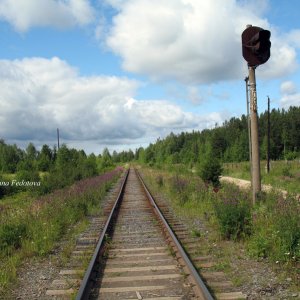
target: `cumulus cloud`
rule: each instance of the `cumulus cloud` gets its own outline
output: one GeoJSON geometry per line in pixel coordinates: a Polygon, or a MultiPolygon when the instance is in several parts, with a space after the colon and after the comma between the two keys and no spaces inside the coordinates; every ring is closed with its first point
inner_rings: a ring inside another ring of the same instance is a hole
{"type": "Polygon", "coordinates": [[[80,76],[77,69],[60,59],[55,57],[51,59],[39,58],[28,58],[20,60],[0,60],[0,136],[6,140],[21,141],[44,141],[55,140],[56,128],[60,128],[63,139],[70,141],[80,141],[118,145],[132,143],[137,143],[141,140],[146,140],[153,136],[158,137],[173,131],[193,130],[200,127],[204,128],[218,121],[219,115],[212,115],[200,116],[184,111],[176,105],[164,100],[137,100],[134,96],[139,85],[137,81],[110,76],[100,76],[86,77],[80,76]]]}
{"type": "Polygon", "coordinates": [[[281,84],[280,89],[282,96],[280,100],[280,103],[281,107],[285,108],[289,108],[291,106],[300,106],[300,94],[297,90],[295,83],[291,81],[286,81],[281,84]]]}
{"type": "Polygon", "coordinates": [[[286,81],[282,83],[280,87],[280,90],[282,94],[292,94],[296,92],[296,87],[294,82],[290,81],[286,81]]]}
{"type": "Polygon", "coordinates": [[[69,28],[77,25],[81,26],[89,24],[94,19],[94,10],[88,0],[17,0],[19,1],[11,0],[0,0],[0,19],[7,21],[19,32],[25,32],[35,26],[49,26],[59,28],[69,28]]]}
{"type": "Polygon", "coordinates": [[[128,71],[147,75],[156,80],[168,78],[176,79],[184,83],[192,84],[205,83],[241,78],[246,74],[246,62],[242,59],[241,40],[241,33],[249,23],[272,31],[272,56],[270,61],[260,68],[261,76],[265,78],[277,77],[295,70],[295,49],[284,40],[272,27],[266,19],[262,17],[267,8],[267,0],[260,5],[252,5],[262,1],[253,1],[246,5],[242,2],[234,0],[197,1],[191,0],[127,0],[123,1],[105,0],[118,10],[113,20],[113,26],[106,40],[107,45],[117,54],[121,56],[123,61],[123,68],[128,71]]]}
{"type": "Polygon", "coordinates": [[[300,29],[295,29],[293,30],[288,33],[286,39],[287,37],[287,42],[291,43],[293,45],[298,48],[300,48],[300,29]]]}
{"type": "Polygon", "coordinates": [[[282,107],[287,109],[291,106],[295,106],[299,107],[300,105],[300,93],[293,93],[295,94],[283,95],[283,96],[280,101],[280,103],[282,107]]]}

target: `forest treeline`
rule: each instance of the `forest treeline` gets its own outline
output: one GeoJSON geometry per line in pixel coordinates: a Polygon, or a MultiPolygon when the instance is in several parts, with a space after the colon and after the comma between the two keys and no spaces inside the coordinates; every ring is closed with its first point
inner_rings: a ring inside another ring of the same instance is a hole
{"type": "MultiPolygon", "coordinates": [[[[189,133],[171,134],[163,139],[158,139],[155,143],[151,144],[146,148],[139,148],[135,154],[136,159],[144,163],[160,165],[165,163],[170,164],[182,163],[186,165],[193,166],[210,157],[221,160],[219,162],[239,162],[249,160],[248,118],[243,114],[240,118],[233,117],[229,121],[225,121],[221,126],[216,126],[212,129],[206,129],[200,132],[196,131],[189,133]]],[[[291,160],[300,156],[300,107],[291,107],[287,110],[273,109],[270,113],[270,159],[274,160],[285,159],[291,160]]],[[[266,159],[267,151],[267,133],[268,115],[267,111],[259,115],[260,156],[262,160],[266,159]]]]}
{"type": "MultiPolygon", "coordinates": [[[[114,151],[110,153],[106,147],[100,155],[92,154],[88,155],[82,150],[70,149],[64,144],[58,149],[44,145],[39,152],[31,142],[25,150],[19,148],[15,145],[7,145],[4,140],[0,140],[0,182],[6,174],[15,174],[16,178],[32,181],[43,180],[43,192],[48,192],[54,188],[58,188],[72,183],[72,182],[98,174],[118,164],[135,160],[144,163],[152,165],[175,164],[184,164],[192,167],[212,158],[222,162],[239,162],[249,160],[248,131],[248,118],[243,114],[239,119],[235,117],[212,129],[206,129],[200,132],[196,131],[188,133],[183,132],[179,134],[170,133],[165,139],[159,139],[145,148],[140,147],[139,149],[119,152],[114,151]]],[[[300,107],[291,107],[287,110],[273,109],[270,113],[270,156],[271,160],[288,159],[294,159],[300,156],[300,107]]],[[[267,151],[267,111],[259,115],[259,135],[261,160],[265,159],[267,151]]]]}
{"type": "Polygon", "coordinates": [[[39,152],[31,142],[25,150],[13,145],[6,144],[4,140],[0,140],[0,198],[5,195],[13,193],[22,190],[31,188],[31,185],[27,186],[26,182],[35,183],[40,182],[39,187],[35,186],[31,189],[40,194],[44,194],[71,184],[79,180],[100,174],[114,167],[113,161],[108,149],[104,149],[103,153],[97,156],[94,154],[87,155],[83,150],[70,149],[66,145],[62,145],[58,150],[56,147],[50,148],[48,145],[44,144],[39,152]],[[19,186],[11,184],[13,180],[20,182],[19,186]]]}

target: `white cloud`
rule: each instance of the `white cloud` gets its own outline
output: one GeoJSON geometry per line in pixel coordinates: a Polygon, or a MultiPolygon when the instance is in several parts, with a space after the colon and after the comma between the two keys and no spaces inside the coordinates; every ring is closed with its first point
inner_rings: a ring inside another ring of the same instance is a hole
{"type": "Polygon", "coordinates": [[[300,48],[300,29],[295,29],[293,30],[287,34],[287,42],[291,43],[293,45],[298,48],[300,48]]]}
{"type": "Polygon", "coordinates": [[[297,90],[295,83],[291,81],[286,81],[281,84],[280,89],[282,96],[280,100],[280,106],[287,109],[288,108],[291,106],[300,106],[300,94],[297,90]]]}
{"type": "Polygon", "coordinates": [[[123,68],[128,71],[147,75],[154,79],[161,79],[172,78],[188,84],[206,83],[241,78],[246,75],[246,63],[242,57],[241,34],[249,23],[272,31],[272,56],[269,62],[258,69],[263,78],[271,78],[284,75],[295,70],[296,50],[283,39],[262,16],[267,7],[267,0],[260,5],[253,5],[259,1],[253,1],[246,5],[239,1],[233,0],[198,1],[190,0],[128,0],[122,1],[106,0],[117,9],[117,13],[113,20],[113,26],[106,40],[109,47],[123,59],[123,68]]]}
{"type": "Polygon", "coordinates": [[[282,94],[292,94],[296,92],[296,87],[294,82],[290,81],[286,81],[282,83],[280,87],[280,90],[282,94]]]}
{"type": "Polygon", "coordinates": [[[300,93],[295,93],[293,94],[285,95],[280,99],[280,103],[281,107],[288,109],[291,106],[295,106],[299,107],[300,105],[300,93]]]}
{"type": "Polygon", "coordinates": [[[40,26],[49,26],[59,28],[69,28],[77,25],[81,26],[89,24],[94,18],[94,11],[88,0],[83,0],[17,0],[19,1],[11,0],[0,0],[0,19],[7,21],[19,32],[27,32],[31,27],[40,26]]]}
{"type": "Polygon", "coordinates": [[[202,129],[213,123],[219,121],[219,115],[198,116],[189,112],[185,112],[178,106],[164,100],[136,100],[134,95],[139,85],[136,81],[123,78],[105,76],[81,77],[77,70],[61,59],[55,57],[51,59],[37,58],[29,58],[11,61],[7,60],[0,60],[0,136],[6,140],[17,141],[55,141],[56,135],[56,128],[60,128],[61,136],[65,141],[81,141],[112,145],[119,145],[136,143],[147,140],[151,137],[163,136],[171,131],[175,132],[196,129],[202,129]]]}

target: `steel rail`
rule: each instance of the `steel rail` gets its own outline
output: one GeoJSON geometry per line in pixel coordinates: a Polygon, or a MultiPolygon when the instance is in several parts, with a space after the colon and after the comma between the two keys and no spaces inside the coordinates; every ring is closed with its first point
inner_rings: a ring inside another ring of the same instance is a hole
{"type": "Polygon", "coordinates": [[[99,257],[100,251],[104,243],[105,237],[106,234],[112,220],[117,207],[119,206],[121,197],[124,191],[124,188],[128,177],[129,171],[128,169],[126,173],[121,187],[117,198],[103,229],[99,239],[96,246],[94,253],[91,259],[87,270],[82,281],[78,292],[76,298],[76,300],[83,300],[88,299],[90,286],[90,279],[95,265],[98,257],[99,257]]]}
{"type": "Polygon", "coordinates": [[[192,275],[192,276],[200,291],[205,300],[213,300],[214,298],[207,288],[199,274],[194,266],[183,248],[177,238],[173,231],[170,227],[169,225],[155,201],[143,180],[138,171],[135,168],[135,171],[139,178],[147,195],[147,196],[158,215],[163,224],[167,230],[169,235],[171,238],[181,256],[192,275]]]}

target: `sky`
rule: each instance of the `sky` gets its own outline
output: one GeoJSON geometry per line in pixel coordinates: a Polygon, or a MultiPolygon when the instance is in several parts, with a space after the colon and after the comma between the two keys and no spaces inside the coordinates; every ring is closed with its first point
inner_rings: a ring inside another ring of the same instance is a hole
{"type": "Polygon", "coordinates": [[[248,23],[271,31],[271,57],[266,63],[257,67],[256,72],[258,104],[258,114],[267,109],[267,95],[271,100],[271,108],[287,109],[291,106],[300,106],[300,73],[299,66],[300,44],[300,25],[299,21],[300,1],[294,0],[78,0],[0,0],[0,140],[25,148],[31,141],[39,150],[43,144],[56,145],[57,127],[60,132],[60,143],[91,153],[100,154],[106,146],[111,151],[119,151],[144,147],[169,134],[212,128],[233,117],[239,117],[247,112],[244,78],[248,75],[247,63],[242,56],[241,34],[248,23]]]}

